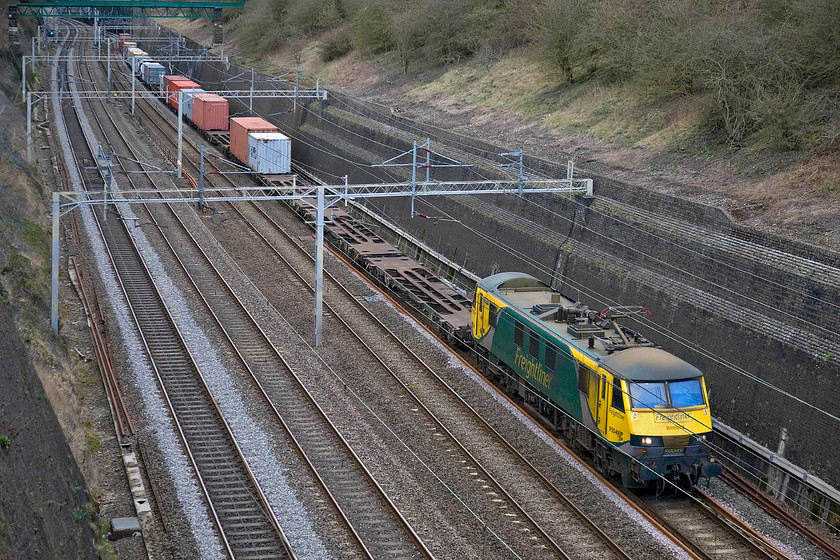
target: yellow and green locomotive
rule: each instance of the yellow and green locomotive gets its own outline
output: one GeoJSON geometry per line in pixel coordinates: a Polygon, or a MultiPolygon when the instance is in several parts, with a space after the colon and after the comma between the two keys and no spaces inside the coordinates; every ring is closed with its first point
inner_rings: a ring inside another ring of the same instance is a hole
{"type": "Polygon", "coordinates": [[[566,437],[573,446],[590,453],[601,472],[621,475],[625,487],[643,486],[664,479],[693,483],[701,476],[716,476],[722,471],[719,464],[710,459],[707,438],[711,437],[712,422],[703,374],[695,367],[665,351],[617,320],[647,311],[640,307],[620,307],[596,311],[570,300],[530,275],[510,272],[493,275],[478,282],[472,312],[472,331],[482,371],[496,380],[508,393],[517,395],[566,437]]]}

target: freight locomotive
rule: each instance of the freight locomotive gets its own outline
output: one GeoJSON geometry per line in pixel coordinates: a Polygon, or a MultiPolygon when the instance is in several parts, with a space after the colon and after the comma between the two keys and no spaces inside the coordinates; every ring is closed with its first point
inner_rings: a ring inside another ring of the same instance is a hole
{"type": "Polygon", "coordinates": [[[647,311],[640,307],[611,307],[599,312],[567,298],[528,274],[503,272],[478,281],[472,313],[472,334],[484,373],[496,378],[507,391],[518,395],[565,436],[576,447],[590,454],[601,472],[621,475],[624,486],[637,487],[665,479],[693,485],[699,477],[718,476],[722,466],[710,459],[707,439],[711,437],[712,423],[704,377],[698,369],[647,340],[644,336],[617,321],[647,311]]]}

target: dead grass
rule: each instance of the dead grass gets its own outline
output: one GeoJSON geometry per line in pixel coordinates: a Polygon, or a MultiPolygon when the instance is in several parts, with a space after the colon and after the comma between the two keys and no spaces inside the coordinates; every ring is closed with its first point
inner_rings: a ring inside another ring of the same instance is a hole
{"type": "Polygon", "coordinates": [[[193,20],[182,18],[155,18],[153,21],[162,27],[170,29],[175,33],[179,33],[202,45],[212,45],[213,41],[213,26],[211,21],[207,19],[199,19],[193,20]]]}

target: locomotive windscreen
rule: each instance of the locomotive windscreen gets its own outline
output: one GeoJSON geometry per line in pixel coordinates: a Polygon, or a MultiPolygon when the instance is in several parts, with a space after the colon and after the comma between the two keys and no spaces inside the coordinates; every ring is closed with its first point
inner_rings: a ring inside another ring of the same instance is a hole
{"type": "Polygon", "coordinates": [[[646,408],[652,409],[657,408],[682,408],[700,406],[705,405],[702,388],[702,384],[698,378],[677,381],[661,382],[634,382],[629,384],[630,395],[633,408],[639,409],[646,408]]]}

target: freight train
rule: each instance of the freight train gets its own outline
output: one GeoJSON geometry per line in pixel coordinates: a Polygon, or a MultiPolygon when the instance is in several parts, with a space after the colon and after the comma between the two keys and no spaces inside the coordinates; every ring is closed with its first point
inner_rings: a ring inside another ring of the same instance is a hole
{"type": "MultiPolygon", "coordinates": [[[[493,275],[477,282],[472,302],[343,210],[333,207],[327,220],[327,234],[358,268],[405,302],[426,322],[449,342],[473,350],[480,371],[510,395],[518,399],[580,451],[590,456],[599,470],[609,475],[618,475],[626,487],[642,487],[668,480],[694,485],[699,477],[719,476],[722,467],[708,454],[713,422],[702,372],[651,342],[641,334],[617,321],[646,311],[637,307],[612,307],[599,312],[567,298],[528,274],[511,272],[493,275]]],[[[202,91],[200,85],[180,75],[165,75],[163,67],[124,37],[125,61],[148,86],[167,93],[166,102],[177,109],[180,90],[184,116],[212,141],[227,149],[230,155],[252,169],[264,184],[275,184],[277,175],[291,172],[290,140],[271,124],[258,117],[228,118],[229,104],[226,98],[202,91]]],[[[297,204],[297,211],[314,222],[313,205],[297,204]]]]}

